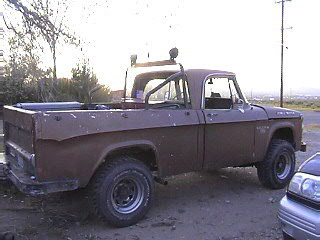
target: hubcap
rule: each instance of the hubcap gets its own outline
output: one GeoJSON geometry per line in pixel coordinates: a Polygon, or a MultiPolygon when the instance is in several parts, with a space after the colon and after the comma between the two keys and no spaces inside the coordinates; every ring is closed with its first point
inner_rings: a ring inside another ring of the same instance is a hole
{"type": "Polygon", "coordinates": [[[278,178],[282,180],[286,178],[287,178],[290,173],[292,165],[291,157],[290,157],[289,153],[282,153],[277,160],[275,164],[275,171],[278,178]]]}
{"type": "Polygon", "coordinates": [[[141,204],[143,200],[143,186],[140,180],[139,180],[135,178],[127,177],[126,177],[121,179],[115,184],[113,189],[111,198],[114,209],[118,212],[124,214],[128,214],[136,210],[141,204]]]}

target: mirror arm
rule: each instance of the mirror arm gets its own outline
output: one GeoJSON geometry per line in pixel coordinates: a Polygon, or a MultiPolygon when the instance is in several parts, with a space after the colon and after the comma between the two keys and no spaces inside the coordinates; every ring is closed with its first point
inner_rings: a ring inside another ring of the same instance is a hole
{"type": "Polygon", "coordinates": [[[183,89],[184,103],[186,108],[188,108],[187,94],[186,89],[186,76],[185,74],[183,65],[179,63],[181,73],[182,73],[183,89]]]}
{"type": "Polygon", "coordinates": [[[127,80],[128,72],[129,68],[126,69],[125,77],[124,90],[123,97],[124,101],[123,99],[124,103],[126,101],[126,97],[127,85],[127,80]]]}

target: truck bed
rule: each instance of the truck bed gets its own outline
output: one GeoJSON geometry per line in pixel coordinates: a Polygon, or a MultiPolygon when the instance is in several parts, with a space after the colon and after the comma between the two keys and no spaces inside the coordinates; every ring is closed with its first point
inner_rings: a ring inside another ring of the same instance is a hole
{"type": "Polygon", "coordinates": [[[28,110],[16,107],[5,107],[5,141],[7,153],[14,165],[22,167],[31,177],[35,175],[38,181],[55,181],[60,179],[79,180],[80,187],[86,185],[97,167],[113,149],[118,149],[127,145],[152,149],[156,152],[159,165],[159,175],[166,176],[201,169],[202,165],[201,153],[198,153],[199,123],[200,112],[185,110],[179,111],[168,109],[156,110],[134,109],[126,110],[120,109],[98,110],[62,110],[46,111],[28,110]],[[190,146],[182,152],[181,151],[186,145],[190,146]]]}

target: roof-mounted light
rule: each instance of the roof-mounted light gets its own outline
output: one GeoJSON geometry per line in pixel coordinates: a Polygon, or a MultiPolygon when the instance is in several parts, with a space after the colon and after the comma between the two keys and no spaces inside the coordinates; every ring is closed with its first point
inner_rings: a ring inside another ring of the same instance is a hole
{"type": "Polygon", "coordinates": [[[137,60],[137,56],[135,53],[133,56],[132,54],[130,58],[131,62],[131,66],[135,65],[137,60]]]}
{"type": "Polygon", "coordinates": [[[131,66],[134,67],[145,67],[160,66],[171,65],[175,65],[177,64],[175,60],[175,59],[178,55],[178,49],[176,48],[172,48],[169,52],[170,58],[169,60],[155,61],[153,62],[137,63],[137,55],[131,55],[131,66]]]}
{"type": "Polygon", "coordinates": [[[177,47],[173,48],[169,51],[170,59],[170,60],[174,60],[178,55],[179,52],[177,48],[175,48],[177,47]]]}

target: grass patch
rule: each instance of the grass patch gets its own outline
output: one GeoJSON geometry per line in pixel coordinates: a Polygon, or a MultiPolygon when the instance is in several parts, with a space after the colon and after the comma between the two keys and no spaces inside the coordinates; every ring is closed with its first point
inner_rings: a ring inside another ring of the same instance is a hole
{"type": "Polygon", "coordinates": [[[300,111],[302,110],[303,111],[320,111],[320,107],[314,106],[297,105],[294,104],[284,104],[284,107],[287,108],[300,111]]]}
{"type": "MultiPolygon", "coordinates": [[[[301,111],[320,111],[320,102],[312,102],[308,101],[304,102],[300,101],[287,101],[289,102],[284,102],[284,108],[301,111]]],[[[277,101],[260,101],[262,102],[258,102],[258,104],[266,105],[274,107],[279,107],[280,105],[281,104],[277,101]]]]}
{"type": "Polygon", "coordinates": [[[316,130],[320,130],[320,124],[307,124],[309,125],[304,125],[304,130],[312,131],[316,130]]]}

